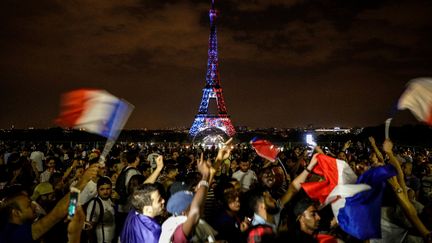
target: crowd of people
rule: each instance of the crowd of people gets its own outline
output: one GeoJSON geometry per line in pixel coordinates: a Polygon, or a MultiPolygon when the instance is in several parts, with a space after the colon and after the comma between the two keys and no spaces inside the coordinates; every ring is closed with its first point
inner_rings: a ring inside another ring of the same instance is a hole
{"type": "Polygon", "coordinates": [[[325,242],[382,242],[432,242],[432,153],[427,149],[413,149],[406,147],[394,147],[389,139],[379,146],[371,136],[368,141],[355,143],[348,141],[342,146],[317,146],[312,153],[306,146],[284,147],[275,161],[264,160],[249,146],[234,143],[231,139],[221,146],[209,148],[172,144],[116,143],[106,158],[101,158],[101,148],[80,144],[15,144],[4,142],[0,143],[0,242],[176,242],[325,242]],[[358,177],[370,169],[391,164],[399,174],[388,181],[382,204],[381,224],[382,232],[380,239],[361,240],[341,230],[329,206],[324,207],[307,195],[302,188],[303,182],[324,180],[313,172],[319,153],[345,161],[358,177]],[[68,218],[68,210],[71,186],[80,191],[75,216],[68,218]]]}

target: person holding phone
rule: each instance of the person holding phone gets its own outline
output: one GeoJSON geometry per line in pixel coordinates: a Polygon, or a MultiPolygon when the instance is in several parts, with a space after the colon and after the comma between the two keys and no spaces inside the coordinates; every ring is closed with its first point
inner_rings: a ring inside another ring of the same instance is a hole
{"type": "MultiPolygon", "coordinates": [[[[5,221],[0,230],[0,242],[39,242],[42,236],[52,228],[57,223],[64,219],[68,213],[69,199],[69,194],[63,197],[49,213],[36,222],[33,222],[36,215],[34,205],[28,195],[24,191],[15,189],[5,193],[0,200],[0,220],[5,220],[5,221]]],[[[88,168],[80,180],[75,187],[81,190],[84,188],[88,181],[97,176],[99,166],[96,164],[88,168]]]]}

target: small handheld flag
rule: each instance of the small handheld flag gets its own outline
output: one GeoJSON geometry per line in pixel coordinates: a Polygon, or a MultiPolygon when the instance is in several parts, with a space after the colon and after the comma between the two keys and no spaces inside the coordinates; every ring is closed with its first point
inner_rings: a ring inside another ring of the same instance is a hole
{"type": "Polygon", "coordinates": [[[117,98],[104,90],[80,89],[63,94],[61,104],[61,112],[59,116],[56,120],[56,123],[65,127],[71,127],[84,130],[88,132],[93,133],[112,139],[116,139],[124,126],[134,108],[134,106],[122,99],[117,98]]]}
{"type": "Polygon", "coordinates": [[[63,94],[61,104],[61,112],[59,116],[56,120],[56,123],[62,126],[82,129],[88,132],[100,135],[108,139],[106,143],[103,151],[100,157],[102,163],[114,144],[134,108],[134,106],[125,100],[116,97],[104,90],[90,89],[79,89],[63,94]]]}
{"type": "Polygon", "coordinates": [[[274,162],[276,159],[280,151],[280,149],[267,140],[260,139],[256,137],[255,137],[250,142],[252,146],[255,150],[258,155],[272,162],[274,162]]]}

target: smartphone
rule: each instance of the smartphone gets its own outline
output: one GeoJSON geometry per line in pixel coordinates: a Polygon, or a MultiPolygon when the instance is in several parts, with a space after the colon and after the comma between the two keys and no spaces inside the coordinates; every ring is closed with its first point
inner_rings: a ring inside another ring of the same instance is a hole
{"type": "Polygon", "coordinates": [[[317,143],[316,143],[312,134],[306,134],[305,138],[307,146],[307,152],[309,159],[312,155],[314,150],[317,145],[317,143]]]}
{"type": "Polygon", "coordinates": [[[317,143],[315,142],[312,134],[306,134],[306,135],[305,139],[308,146],[313,146],[313,147],[317,146],[317,143]]]}
{"type": "Polygon", "coordinates": [[[160,155],[157,153],[152,153],[151,156],[152,154],[151,158],[151,162],[150,164],[152,169],[156,168],[157,167],[157,163],[156,160],[160,155]]]}
{"type": "Polygon", "coordinates": [[[75,214],[78,201],[78,197],[79,197],[80,190],[74,187],[71,187],[70,190],[69,200],[68,211],[68,219],[72,219],[73,218],[75,214]]]}

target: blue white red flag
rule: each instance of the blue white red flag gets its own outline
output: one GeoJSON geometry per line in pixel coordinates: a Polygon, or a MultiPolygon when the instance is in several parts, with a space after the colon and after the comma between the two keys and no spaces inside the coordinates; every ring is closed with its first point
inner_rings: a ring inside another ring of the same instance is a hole
{"type": "Polygon", "coordinates": [[[375,238],[381,238],[381,225],[380,227],[382,194],[388,178],[396,175],[394,168],[390,165],[383,166],[371,169],[362,174],[358,179],[352,170],[345,161],[340,160],[321,154],[317,156],[318,162],[312,172],[324,176],[325,180],[317,182],[307,182],[302,184],[302,187],[309,196],[313,199],[318,200],[324,205],[331,203],[332,211],[340,226],[345,232],[359,239],[363,240],[375,238]]]}
{"type": "Polygon", "coordinates": [[[122,99],[116,97],[104,90],[90,89],[79,89],[63,94],[61,104],[61,111],[59,116],[56,120],[56,123],[62,126],[80,129],[106,137],[106,138],[115,140],[118,136],[126,123],[134,107],[134,106],[122,99]]]}
{"type": "Polygon", "coordinates": [[[397,175],[396,171],[392,165],[386,165],[367,170],[367,171],[358,178],[357,183],[364,183],[371,186],[371,190],[363,191],[351,197],[347,198],[344,207],[338,208],[331,206],[341,228],[349,234],[361,240],[365,240],[375,238],[381,238],[381,208],[383,195],[386,185],[386,181],[391,177],[397,175]]]}
{"type": "Polygon", "coordinates": [[[306,182],[302,184],[302,187],[311,199],[318,200],[322,205],[326,205],[341,197],[347,197],[352,196],[361,191],[370,189],[370,187],[366,185],[355,185],[357,178],[355,174],[346,162],[323,154],[318,154],[317,156],[318,164],[313,168],[313,172],[324,177],[324,181],[312,182],[306,182]]]}
{"type": "Polygon", "coordinates": [[[255,137],[250,142],[252,146],[255,150],[257,154],[261,157],[270,161],[273,162],[275,161],[280,151],[280,149],[267,140],[260,139],[256,137],[255,137]]]}
{"type": "Polygon", "coordinates": [[[398,109],[400,110],[409,109],[418,120],[427,123],[428,125],[432,125],[432,78],[417,78],[412,80],[408,83],[407,88],[401,96],[398,102],[398,109]]]}

